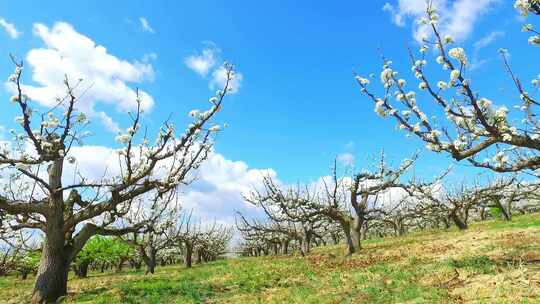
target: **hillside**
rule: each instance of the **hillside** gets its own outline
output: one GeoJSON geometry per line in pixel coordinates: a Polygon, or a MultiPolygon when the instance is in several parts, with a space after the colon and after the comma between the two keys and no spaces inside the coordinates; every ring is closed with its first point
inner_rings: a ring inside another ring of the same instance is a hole
{"type": "MultiPolygon", "coordinates": [[[[401,237],[370,240],[366,241],[363,252],[350,258],[344,258],[342,246],[316,248],[308,257],[290,256],[228,259],[200,266],[187,270],[180,266],[160,267],[153,277],[134,272],[100,274],[92,272],[88,279],[70,279],[69,284],[69,294],[65,302],[70,303],[465,303],[540,303],[540,214],[516,217],[512,223],[491,221],[473,225],[467,232],[453,231],[439,231],[416,233],[401,237]]],[[[24,303],[33,283],[33,278],[23,281],[11,278],[0,278],[0,303],[24,303]]]]}

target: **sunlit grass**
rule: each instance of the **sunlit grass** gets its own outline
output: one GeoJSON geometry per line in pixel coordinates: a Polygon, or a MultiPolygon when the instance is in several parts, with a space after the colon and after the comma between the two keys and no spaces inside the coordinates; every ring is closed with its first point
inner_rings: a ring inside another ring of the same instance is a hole
{"type": "MultiPolygon", "coordinates": [[[[362,253],[346,258],[342,246],[317,247],[308,257],[292,256],[230,259],[197,266],[191,269],[175,266],[158,268],[156,274],[149,276],[140,272],[128,271],[121,273],[91,273],[88,279],[71,278],[69,282],[69,295],[64,299],[64,303],[460,303],[467,302],[490,303],[540,303],[540,214],[514,217],[513,222],[490,221],[473,225],[468,231],[462,232],[456,230],[419,232],[404,236],[365,241],[362,253]]],[[[0,278],[0,302],[15,303],[25,303],[32,288],[32,277],[24,281],[14,277],[0,278]]]]}

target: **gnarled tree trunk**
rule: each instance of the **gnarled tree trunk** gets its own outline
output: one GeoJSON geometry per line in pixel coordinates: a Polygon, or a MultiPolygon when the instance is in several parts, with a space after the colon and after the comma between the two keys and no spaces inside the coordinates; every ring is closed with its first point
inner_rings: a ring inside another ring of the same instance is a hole
{"type": "Polygon", "coordinates": [[[468,229],[468,225],[454,212],[450,214],[450,217],[454,223],[458,228],[460,230],[464,230],[468,229]]]}
{"type": "Polygon", "coordinates": [[[47,238],[47,242],[44,242],[43,250],[35,284],[32,299],[32,303],[54,303],[60,297],[67,293],[67,281],[70,261],[68,259],[68,255],[64,249],[63,238],[59,239],[47,238]]]}

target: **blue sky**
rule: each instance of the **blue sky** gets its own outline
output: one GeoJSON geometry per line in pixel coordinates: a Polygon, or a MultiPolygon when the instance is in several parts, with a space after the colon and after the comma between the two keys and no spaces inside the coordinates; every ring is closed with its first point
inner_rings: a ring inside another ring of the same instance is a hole
{"type": "MultiPolygon", "coordinates": [[[[395,130],[394,124],[377,117],[369,100],[361,95],[352,75],[353,70],[363,74],[379,73],[381,68],[380,53],[391,59],[404,74],[409,71],[406,46],[418,49],[412,24],[415,18],[414,7],[424,0],[321,1],[208,1],[0,1],[0,17],[19,31],[16,40],[5,31],[0,32],[0,71],[7,77],[13,69],[8,57],[11,52],[24,60],[30,50],[45,47],[43,39],[33,33],[34,23],[40,23],[50,29],[58,22],[65,22],[80,34],[105,47],[109,54],[131,63],[138,62],[152,67],[152,73],[135,82],[126,82],[131,87],[139,87],[151,96],[155,103],[150,112],[146,114],[146,123],[154,130],[170,115],[179,126],[189,123],[188,110],[207,106],[206,101],[213,93],[209,86],[214,68],[204,77],[190,69],[185,62],[189,56],[199,56],[205,48],[211,48],[217,61],[227,60],[235,63],[243,78],[238,92],[228,98],[218,120],[230,125],[217,139],[216,150],[224,159],[244,162],[251,168],[273,168],[283,181],[312,180],[327,173],[334,157],[346,153],[355,157],[357,166],[361,166],[383,148],[391,159],[398,161],[418,149],[423,149],[422,158],[416,169],[419,174],[426,176],[435,174],[452,162],[448,158],[426,151],[421,143],[395,130]],[[147,22],[145,30],[141,17],[147,22]]],[[[483,0],[440,1],[450,9],[441,13],[456,29],[458,44],[464,46],[479,65],[470,74],[478,88],[493,99],[515,98],[496,52],[501,46],[509,49],[513,66],[525,79],[532,79],[537,73],[528,63],[527,56],[535,56],[535,50],[526,44],[527,35],[520,31],[521,20],[513,9],[511,1],[483,0]],[[450,10],[458,3],[463,5],[461,11],[450,10]]],[[[94,122],[95,136],[87,142],[96,145],[115,146],[114,134],[99,122],[94,122]]],[[[103,111],[123,128],[127,127],[124,113],[115,109],[113,100],[110,104],[96,103],[95,111],[103,111]]],[[[5,106],[0,114],[1,124],[6,128],[12,128],[16,108],[5,106]]],[[[3,89],[0,97],[6,101],[10,94],[3,89]]],[[[472,174],[477,171],[462,167],[463,172],[472,174]]],[[[31,69],[26,76],[31,84],[31,69]]],[[[429,108],[429,99],[424,104],[429,108]]]]}

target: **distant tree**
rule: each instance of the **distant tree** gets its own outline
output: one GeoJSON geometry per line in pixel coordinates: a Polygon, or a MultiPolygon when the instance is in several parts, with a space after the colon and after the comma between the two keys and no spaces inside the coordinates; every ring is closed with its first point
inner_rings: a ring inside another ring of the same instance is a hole
{"type": "Polygon", "coordinates": [[[123,263],[133,254],[133,249],[126,243],[122,240],[116,237],[105,237],[97,235],[89,240],[79,254],[78,254],[73,263],[75,274],[80,278],[86,278],[88,274],[89,266],[93,264],[108,265],[115,265],[117,270],[121,272],[123,263]]]}
{"type": "Polygon", "coordinates": [[[495,198],[500,199],[504,194],[516,181],[513,177],[506,179],[501,179],[486,185],[481,185],[478,181],[471,185],[465,181],[461,183],[453,189],[444,189],[443,185],[424,187],[415,187],[415,194],[419,199],[420,203],[415,207],[422,212],[441,215],[453,223],[461,230],[468,229],[470,216],[471,212],[478,207],[493,201],[495,198]]]}
{"type": "Polygon", "coordinates": [[[31,250],[20,253],[14,257],[14,267],[16,271],[21,275],[21,279],[25,280],[30,273],[36,273],[38,269],[39,264],[41,257],[41,253],[38,248],[38,250],[31,250]]]}
{"type": "MultiPolygon", "coordinates": [[[[323,215],[336,222],[341,226],[347,245],[347,251],[349,255],[358,252],[361,248],[361,241],[365,237],[371,223],[381,218],[399,206],[392,203],[391,192],[399,193],[403,196],[407,196],[409,189],[413,186],[413,181],[404,181],[404,176],[415,163],[417,156],[404,161],[398,169],[391,169],[385,161],[383,152],[376,170],[370,171],[365,169],[350,178],[338,177],[336,162],[332,171],[331,180],[323,180],[323,186],[316,199],[302,202],[310,213],[323,215]]],[[[399,196],[392,199],[398,200],[399,196]]]]}
{"type": "Polygon", "coordinates": [[[131,127],[115,138],[123,147],[117,150],[120,172],[117,176],[107,171],[109,177],[99,180],[89,180],[76,169],[72,176],[66,172],[66,164],[78,162],[71,153],[73,147],[82,145],[82,140],[89,135],[84,130],[89,124],[84,112],[79,111],[78,97],[83,94],[82,80],[74,84],[66,77],[65,82],[66,96],[57,99],[55,106],[41,113],[31,106],[30,98],[25,94],[22,83],[23,63],[14,61],[17,68],[8,80],[16,93],[10,98],[21,114],[15,118],[21,129],[13,131],[14,140],[0,149],[0,164],[6,178],[2,178],[2,189],[0,195],[0,212],[4,218],[2,223],[14,229],[40,229],[44,236],[43,248],[32,299],[34,303],[54,302],[67,292],[68,271],[71,263],[93,235],[111,235],[116,236],[138,231],[148,222],[143,222],[123,227],[121,219],[129,211],[132,203],[140,196],[145,194],[159,197],[181,185],[189,183],[189,174],[205,160],[212,146],[213,136],[219,129],[218,125],[209,126],[213,117],[221,110],[223,100],[230,88],[229,83],[234,76],[233,67],[226,63],[226,82],[223,89],[210,99],[210,109],[206,111],[191,111],[190,115],[195,119],[186,129],[177,133],[173,124],[167,121],[153,140],[142,126],[141,96],[136,96],[137,111],[130,113],[131,127]]]}
{"type": "MultiPolygon", "coordinates": [[[[279,234],[286,236],[290,240],[295,240],[299,245],[300,252],[303,256],[309,253],[315,238],[320,237],[317,232],[325,223],[324,216],[311,212],[308,207],[310,201],[315,199],[316,191],[308,186],[299,185],[291,187],[283,186],[279,184],[270,176],[263,176],[263,190],[253,189],[252,192],[244,197],[246,201],[263,210],[269,221],[268,223],[262,223],[255,220],[251,222],[240,215],[242,230],[248,231],[252,230],[256,232],[270,233],[275,236],[279,234]]],[[[266,239],[270,243],[276,243],[277,239],[266,239]]],[[[268,250],[266,246],[262,248],[268,250]]]]}
{"type": "Polygon", "coordinates": [[[158,261],[157,258],[160,251],[172,246],[178,241],[183,225],[188,225],[189,217],[182,213],[176,199],[177,199],[176,192],[172,191],[166,195],[154,198],[153,200],[141,198],[139,207],[132,211],[126,219],[130,222],[136,223],[142,221],[147,223],[140,231],[127,234],[122,237],[126,242],[136,249],[139,255],[146,266],[146,274],[153,274],[158,261]],[[151,203],[146,206],[145,203],[151,203]],[[153,219],[151,222],[147,219],[153,219]]]}

